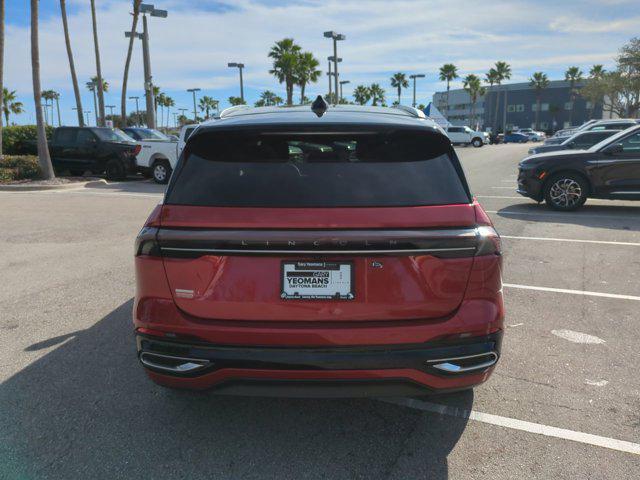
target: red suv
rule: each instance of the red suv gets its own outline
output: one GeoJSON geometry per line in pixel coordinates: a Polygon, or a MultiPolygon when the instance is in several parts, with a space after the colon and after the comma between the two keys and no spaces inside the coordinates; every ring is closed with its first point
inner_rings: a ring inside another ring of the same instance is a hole
{"type": "Polygon", "coordinates": [[[136,240],[137,289],[133,314],[139,359],[150,377],[160,385],[191,389],[214,388],[218,393],[299,396],[351,396],[410,395],[466,389],[487,380],[499,358],[503,324],[500,240],[487,215],[471,195],[457,156],[443,131],[416,109],[342,106],[327,108],[320,97],[311,108],[232,108],[218,120],[199,126],[189,139],[171,179],[163,203],[154,210],[136,240]]]}

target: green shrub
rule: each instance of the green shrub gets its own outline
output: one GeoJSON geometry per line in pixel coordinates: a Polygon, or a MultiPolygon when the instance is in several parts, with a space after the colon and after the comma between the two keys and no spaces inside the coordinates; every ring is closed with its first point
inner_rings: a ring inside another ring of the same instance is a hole
{"type": "Polygon", "coordinates": [[[41,172],[37,156],[11,156],[5,155],[0,161],[0,183],[5,183],[17,180],[30,179],[35,179],[39,178],[41,172]]]}
{"type": "MultiPolygon", "coordinates": [[[[37,155],[37,127],[34,125],[16,125],[3,128],[2,140],[3,152],[6,155],[37,155]]],[[[47,138],[50,142],[54,128],[50,126],[46,127],[47,138]]]]}

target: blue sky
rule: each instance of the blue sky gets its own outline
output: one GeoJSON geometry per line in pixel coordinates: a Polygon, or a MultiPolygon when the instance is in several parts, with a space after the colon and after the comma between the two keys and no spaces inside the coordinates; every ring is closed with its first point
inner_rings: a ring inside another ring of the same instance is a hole
{"type": "MultiPolygon", "coordinates": [[[[640,3],[636,0],[513,0],[506,2],[484,1],[408,0],[308,0],[292,1],[245,0],[154,0],[155,7],[169,10],[167,19],[150,18],[151,57],[154,82],[176,101],[176,108],[192,108],[192,99],[186,88],[199,87],[204,94],[220,99],[223,107],[229,95],[239,95],[237,70],[225,67],[228,61],[245,62],[245,97],[252,103],[262,90],[269,89],[284,97],[284,89],[268,72],[270,65],[267,53],[273,41],[292,36],[304,49],[315,53],[325,71],[327,56],[332,54],[330,41],[322,37],[323,30],[334,30],[346,34],[347,40],[339,44],[339,54],[344,60],[341,66],[341,78],[352,82],[343,89],[346,97],[357,84],[380,83],[387,91],[387,97],[393,101],[395,93],[389,84],[389,77],[397,71],[427,74],[417,85],[418,101],[427,104],[434,92],[444,87],[437,77],[438,67],[447,61],[456,64],[462,75],[473,73],[483,75],[498,60],[508,61],[513,67],[513,81],[526,81],[534,71],[544,71],[553,79],[562,78],[567,66],[576,65],[587,71],[594,62],[611,67],[618,48],[640,31],[640,3]]],[[[10,119],[18,123],[32,123],[34,118],[29,51],[29,9],[27,0],[11,0],[7,2],[6,23],[5,86],[16,91],[27,112],[10,119]]],[[[41,63],[43,88],[52,88],[60,92],[63,123],[74,124],[73,99],[58,0],[41,0],[41,63]]],[[[130,0],[97,0],[103,76],[111,84],[105,103],[118,105],[127,43],[122,32],[130,28],[130,0]]],[[[77,70],[82,87],[84,109],[94,111],[93,100],[83,84],[95,73],[89,0],[67,0],[71,34],[77,70]]],[[[140,45],[135,46],[128,95],[143,95],[142,59],[140,45]]],[[[318,83],[307,88],[308,97],[327,91],[327,79],[324,75],[318,83]]],[[[403,96],[403,103],[411,103],[408,90],[403,96]]]]}

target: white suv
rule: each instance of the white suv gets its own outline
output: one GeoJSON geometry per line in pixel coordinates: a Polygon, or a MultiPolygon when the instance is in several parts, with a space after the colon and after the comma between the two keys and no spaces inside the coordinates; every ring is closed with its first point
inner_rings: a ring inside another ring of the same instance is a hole
{"type": "Polygon", "coordinates": [[[450,126],[445,130],[453,145],[458,144],[472,145],[475,147],[480,147],[489,142],[489,137],[487,133],[475,131],[467,126],[450,126]]]}

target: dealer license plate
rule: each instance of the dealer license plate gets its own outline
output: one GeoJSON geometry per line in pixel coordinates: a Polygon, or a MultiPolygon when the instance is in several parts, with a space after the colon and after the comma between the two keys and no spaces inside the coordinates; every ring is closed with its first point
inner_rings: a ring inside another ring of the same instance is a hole
{"type": "Polygon", "coordinates": [[[300,262],[282,262],[282,286],[281,299],[327,299],[350,300],[354,299],[353,284],[353,262],[323,262],[304,261],[300,262]]]}

